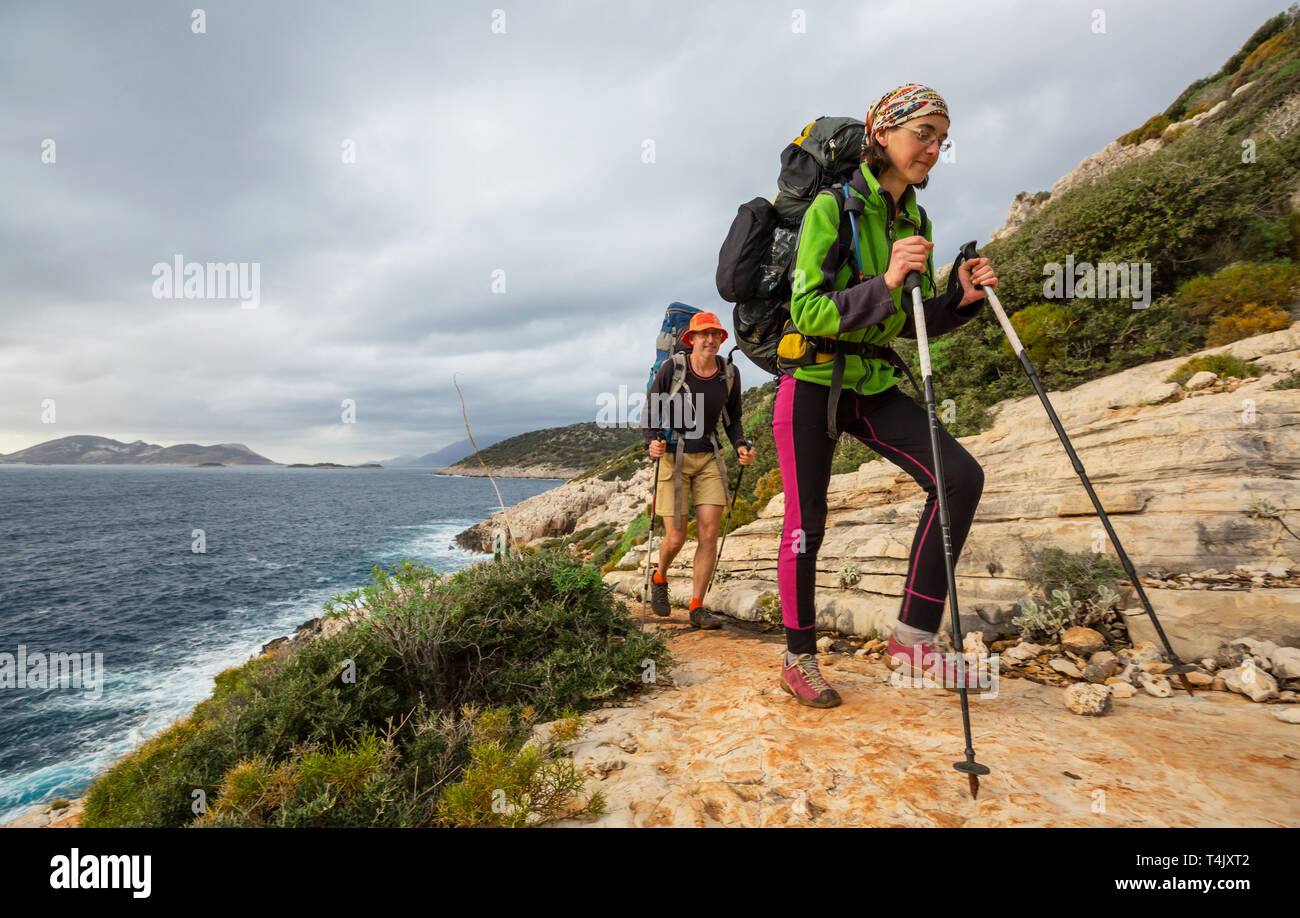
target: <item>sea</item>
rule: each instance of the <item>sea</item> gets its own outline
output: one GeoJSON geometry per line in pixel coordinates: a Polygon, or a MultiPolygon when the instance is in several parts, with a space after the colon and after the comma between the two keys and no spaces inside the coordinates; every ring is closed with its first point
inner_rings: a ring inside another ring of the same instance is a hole
{"type": "MultiPolygon", "coordinates": [[[[487,478],[434,475],[430,469],[291,469],[283,467],[77,466],[0,465],[0,687],[0,732],[0,823],[58,796],[74,798],[108,765],[188,712],[211,693],[214,675],[257,654],[263,645],[322,613],[324,601],[369,583],[375,565],[388,568],[408,558],[447,573],[489,557],[454,546],[454,535],[499,510],[497,495],[487,478]]],[[[496,479],[507,507],[562,483],[556,479],[496,479]]]]}

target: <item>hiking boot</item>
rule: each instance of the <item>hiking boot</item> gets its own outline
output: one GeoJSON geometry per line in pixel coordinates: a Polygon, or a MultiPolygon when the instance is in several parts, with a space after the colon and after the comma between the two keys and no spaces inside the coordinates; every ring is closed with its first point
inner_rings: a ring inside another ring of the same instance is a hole
{"type": "MultiPolygon", "coordinates": [[[[918,676],[928,677],[947,690],[955,692],[960,690],[955,655],[939,654],[928,641],[915,645],[903,645],[892,634],[888,642],[886,662],[890,669],[918,676]]],[[[965,681],[967,690],[980,690],[978,666],[967,663],[965,670],[965,681]]]]}
{"type": "Polygon", "coordinates": [[[671,615],[671,607],[669,597],[669,590],[667,581],[663,583],[655,582],[652,578],[651,589],[651,599],[650,603],[652,611],[658,616],[665,617],[671,615]]]}
{"type": "Polygon", "coordinates": [[[817,661],[812,654],[805,653],[799,655],[793,665],[785,666],[783,661],[780,685],[787,692],[793,695],[798,703],[817,708],[827,708],[840,705],[842,700],[838,692],[827,683],[820,672],[817,661]]]}
{"type": "Polygon", "coordinates": [[[724,624],[724,620],[717,615],[709,611],[704,606],[699,606],[689,612],[689,619],[692,626],[698,628],[705,630],[710,630],[719,628],[724,624]]]}

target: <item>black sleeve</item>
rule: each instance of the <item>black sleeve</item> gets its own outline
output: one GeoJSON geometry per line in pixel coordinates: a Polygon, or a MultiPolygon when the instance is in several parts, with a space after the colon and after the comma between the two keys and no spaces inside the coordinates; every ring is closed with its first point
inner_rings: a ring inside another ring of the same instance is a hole
{"type": "Polygon", "coordinates": [[[651,410],[651,399],[662,393],[666,394],[670,385],[673,368],[673,363],[671,355],[662,364],[646,394],[646,401],[642,409],[641,427],[644,443],[648,447],[650,443],[658,437],[660,431],[648,426],[653,414],[651,410]]]}

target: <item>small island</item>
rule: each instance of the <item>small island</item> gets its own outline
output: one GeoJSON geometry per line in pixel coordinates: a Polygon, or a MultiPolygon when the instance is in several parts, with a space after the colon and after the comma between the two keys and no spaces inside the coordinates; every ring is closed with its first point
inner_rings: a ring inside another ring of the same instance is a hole
{"type": "Polygon", "coordinates": [[[382,469],[383,465],[376,463],[370,463],[359,465],[346,465],[328,462],[322,462],[313,464],[299,463],[291,464],[286,467],[291,468],[320,469],[382,469]]]}

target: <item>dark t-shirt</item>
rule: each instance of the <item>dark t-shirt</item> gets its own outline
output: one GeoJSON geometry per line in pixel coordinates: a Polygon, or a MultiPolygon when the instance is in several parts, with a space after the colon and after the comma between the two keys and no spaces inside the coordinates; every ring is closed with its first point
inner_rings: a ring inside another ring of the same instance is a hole
{"type": "Polygon", "coordinates": [[[644,441],[648,445],[662,428],[670,428],[682,432],[686,452],[713,452],[709,436],[716,428],[725,403],[731,423],[725,431],[733,446],[744,438],[741,420],[741,384],[739,369],[733,369],[733,385],[729,399],[722,358],[717,358],[718,368],[712,375],[701,377],[693,371],[690,354],[686,354],[686,380],[677,397],[670,401],[666,398],[672,382],[673,364],[671,358],[664,361],[647,393],[647,401],[642,413],[642,429],[644,441]],[[697,418],[696,413],[702,404],[702,418],[697,418]]]}

